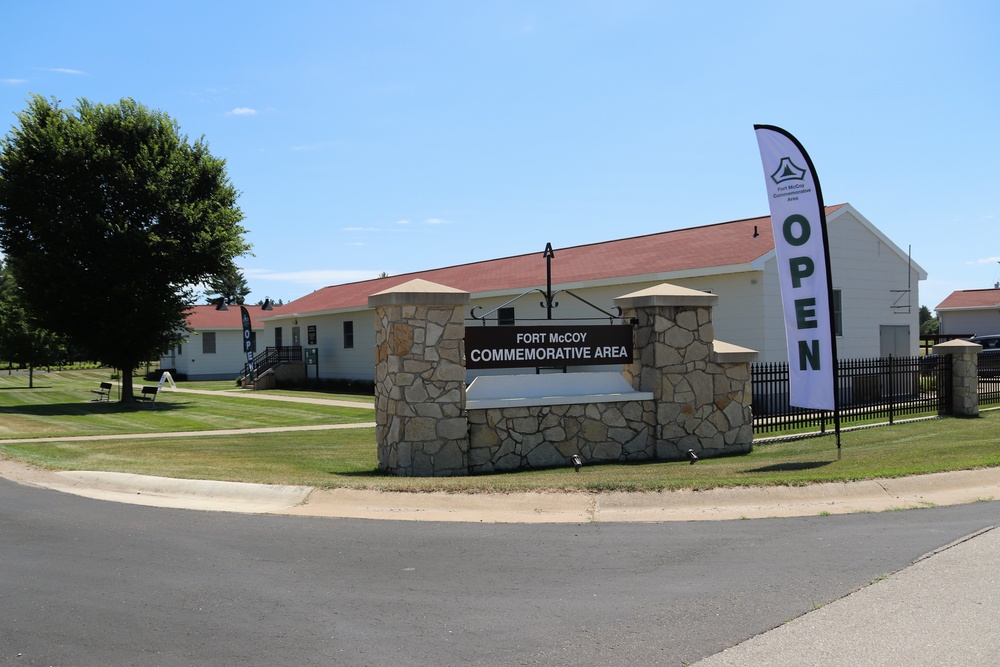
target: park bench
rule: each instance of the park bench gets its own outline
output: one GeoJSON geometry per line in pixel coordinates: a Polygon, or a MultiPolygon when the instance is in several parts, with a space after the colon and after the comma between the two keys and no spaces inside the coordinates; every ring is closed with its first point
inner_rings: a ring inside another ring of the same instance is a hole
{"type": "Polygon", "coordinates": [[[93,399],[95,401],[101,401],[105,402],[109,401],[110,395],[110,391],[113,385],[109,382],[101,382],[98,390],[91,390],[92,393],[97,394],[97,398],[93,399]]]}
{"type": "Polygon", "coordinates": [[[154,402],[157,394],[158,388],[157,386],[143,386],[140,395],[135,398],[140,401],[150,402],[150,403],[154,402]]]}

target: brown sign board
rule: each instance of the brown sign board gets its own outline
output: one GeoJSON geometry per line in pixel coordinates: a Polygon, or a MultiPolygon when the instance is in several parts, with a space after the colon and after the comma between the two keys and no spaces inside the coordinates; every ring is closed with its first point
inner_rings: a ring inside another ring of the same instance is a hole
{"type": "Polygon", "coordinates": [[[550,326],[468,326],[465,333],[466,367],[470,369],[630,364],[633,360],[633,329],[631,325],[615,325],[585,326],[559,325],[550,326]]]}

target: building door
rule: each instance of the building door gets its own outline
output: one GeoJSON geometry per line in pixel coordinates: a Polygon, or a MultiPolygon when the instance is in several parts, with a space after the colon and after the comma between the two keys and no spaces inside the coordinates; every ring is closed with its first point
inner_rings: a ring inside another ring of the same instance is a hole
{"type": "Polygon", "coordinates": [[[282,347],[282,327],[275,327],[275,347],[279,349],[282,347]]]}
{"type": "Polygon", "coordinates": [[[910,346],[910,327],[907,325],[880,325],[880,354],[882,357],[895,356],[907,356],[911,355],[910,346]]]}
{"type": "Polygon", "coordinates": [[[297,347],[301,346],[300,327],[296,326],[291,328],[292,338],[292,346],[297,347]]]}

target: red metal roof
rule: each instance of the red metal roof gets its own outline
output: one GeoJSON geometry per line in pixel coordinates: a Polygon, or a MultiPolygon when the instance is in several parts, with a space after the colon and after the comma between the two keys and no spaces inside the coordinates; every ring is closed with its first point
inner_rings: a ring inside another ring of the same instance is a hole
{"type": "MultiPolygon", "coordinates": [[[[552,269],[553,285],[643,276],[679,271],[748,264],[774,249],[769,216],[758,217],[566,248],[555,248],[552,269]]],[[[473,293],[529,288],[546,284],[545,264],[541,250],[532,253],[322,288],[282,306],[283,313],[310,313],[364,307],[370,295],[418,278],[473,293]]],[[[828,216],[845,204],[825,208],[828,216]]]]}
{"type": "MultiPolygon", "coordinates": [[[[228,306],[228,310],[218,310],[215,305],[198,305],[192,307],[187,316],[188,326],[194,330],[211,330],[238,329],[242,328],[241,314],[239,305],[228,306]]],[[[259,321],[261,317],[265,317],[279,313],[282,307],[277,306],[271,311],[264,311],[261,306],[253,305],[246,305],[254,329],[263,329],[264,325],[259,321]]]]}
{"type": "Polygon", "coordinates": [[[991,308],[996,308],[1000,307],[1000,289],[993,288],[991,289],[964,290],[956,291],[951,294],[935,308],[937,310],[960,309],[991,308]]]}

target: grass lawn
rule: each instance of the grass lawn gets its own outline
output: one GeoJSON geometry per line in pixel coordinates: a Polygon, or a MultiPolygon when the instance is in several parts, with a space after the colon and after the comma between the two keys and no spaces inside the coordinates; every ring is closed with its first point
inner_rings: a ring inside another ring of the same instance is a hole
{"type": "MultiPolygon", "coordinates": [[[[27,373],[0,374],[0,439],[19,438],[194,431],[244,428],[374,422],[374,410],[362,408],[348,408],[275,401],[240,396],[188,394],[163,390],[157,395],[155,403],[124,406],[116,402],[117,388],[112,389],[110,402],[96,402],[91,392],[100,382],[110,380],[110,373],[106,369],[93,371],[35,372],[34,388],[28,389],[27,373]]],[[[136,395],[144,382],[140,376],[134,379],[136,395]]],[[[326,394],[324,398],[342,398],[326,394]]]]}
{"type": "MultiPolygon", "coordinates": [[[[455,478],[401,478],[377,473],[374,428],[239,435],[159,438],[141,437],[91,441],[18,442],[0,444],[0,455],[54,469],[119,471],[173,477],[392,490],[478,492],[586,490],[626,490],[635,491],[848,481],[1000,466],[1000,411],[985,411],[980,418],[934,420],[844,432],[839,461],[833,436],[756,445],[750,455],[703,460],[693,466],[684,461],[585,466],[579,474],[568,468],[455,478]]],[[[375,419],[372,411],[232,397],[164,392],[164,407],[131,409],[89,403],[89,390],[102,379],[57,378],[55,373],[36,378],[36,389],[29,390],[4,376],[0,377],[0,438],[200,430],[217,428],[367,422],[375,419]]]]}

